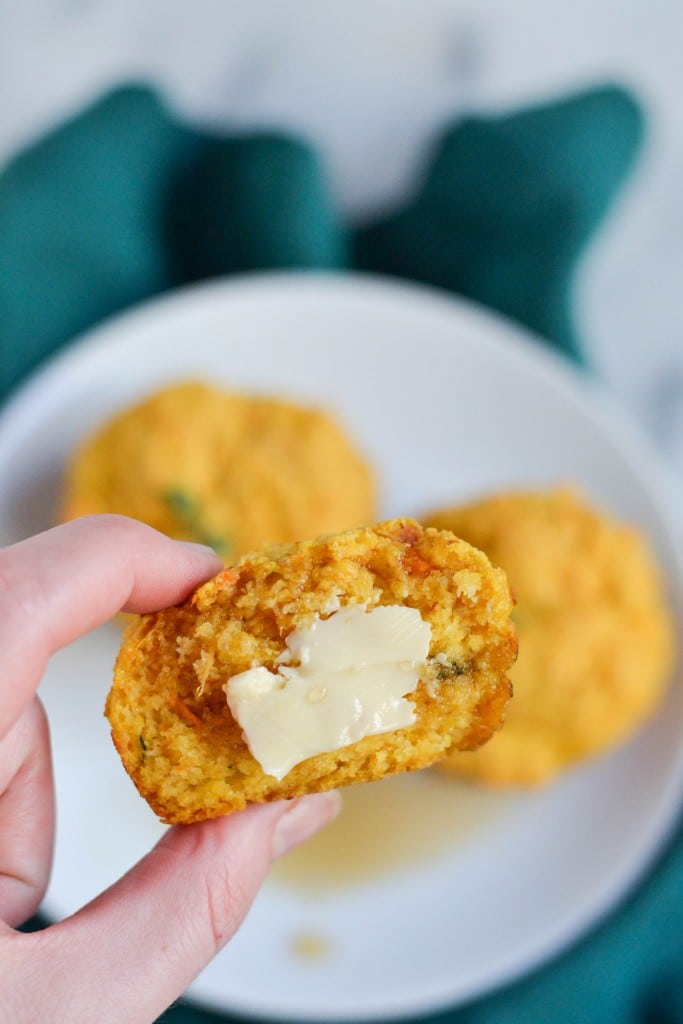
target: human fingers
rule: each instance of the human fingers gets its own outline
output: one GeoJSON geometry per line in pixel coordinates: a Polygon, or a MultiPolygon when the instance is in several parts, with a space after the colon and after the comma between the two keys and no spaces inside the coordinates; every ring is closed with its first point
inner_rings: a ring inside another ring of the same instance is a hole
{"type": "Polygon", "coordinates": [[[179,544],[141,523],[118,516],[85,516],[0,551],[0,649],[4,674],[0,683],[0,738],[31,700],[50,654],[104,622],[121,609],[142,613],[182,601],[196,585],[218,572],[223,564],[215,553],[200,546],[179,544]]]}
{"type": "Polygon", "coordinates": [[[46,888],[52,860],[54,828],[54,797],[48,728],[45,714],[38,700],[34,699],[0,743],[0,920],[15,925],[27,919],[37,908],[46,888]]]}
{"type": "Polygon", "coordinates": [[[170,829],[158,845],[126,876],[76,915],[38,934],[16,936],[18,945],[4,941],[12,960],[13,992],[18,992],[33,979],[40,979],[39,990],[30,1004],[34,1019],[48,1024],[70,1020],[96,1020],[101,1024],[149,1024],[169,1005],[237,930],[273,860],[309,837],[333,817],[340,806],[337,793],[311,795],[288,803],[253,806],[237,815],[170,829]],[[16,949],[22,952],[18,963],[16,949]]]}

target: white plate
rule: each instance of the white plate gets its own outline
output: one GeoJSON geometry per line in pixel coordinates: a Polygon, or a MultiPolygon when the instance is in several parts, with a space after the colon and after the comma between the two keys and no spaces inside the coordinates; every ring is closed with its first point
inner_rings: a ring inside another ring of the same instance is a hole
{"type": "MultiPolygon", "coordinates": [[[[197,375],[245,389],[291,394],[336,409],[382,472],[384,514],[414,513],[444,502],[511,486],[575,480],[606,508],[647,528],[669,573],[673,604],[681,619],[681,566],[654,457],[589,382],[511,325],[474,307],[419,288],[360,277],[277,275],[210,284],[158,300],[93,332],[38,373],[17,395],[0,418],[0,541],[11,541],[51,523],[62,462],[80,437],[111,412],[164,381],[197,375]]],[[[468,999],[530,969],[581,934],[621,897],[646,868],[670,829],[683,790],[683,690],[675,684],[660,715],[624,749],[574,772],[543,793],[493,798],[453,789],[466,818],[475,800],[485,809],[473,826],[376,878],[316,895],[272,881],[265,887],[241,933],[192,986],[191,994],[207,1005],[255,1015],[294,1019],[363,1019],[414,1014],[468,999]],[[294,954],[292,942],[305,933],[330,941],[328,955],[312,960],[294,954]]],[[[127,780],[111,747],[102,708],[118,636],[110,626],[59,654],[49,668],[42,690],[52,721],[59,807],[56,861],[45,909],[56,917],[68,914],[112,881],[147,849],[161,829],[127,780]]],[[[413,785],[404,812],[407,834],[420,826],[413,785]]]]}

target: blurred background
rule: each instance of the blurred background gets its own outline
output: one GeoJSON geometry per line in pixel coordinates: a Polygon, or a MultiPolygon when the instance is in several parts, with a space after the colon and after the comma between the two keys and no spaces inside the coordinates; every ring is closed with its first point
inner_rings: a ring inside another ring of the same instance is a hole
{"type": "Polygon", "coordinates": [[[467,113],[507,110],[607,81],[629,87],[645,112],[647,137],[634,174],[583,261],[575,288],[575,316],[587,359],[665,451],[680,478],[683,467],[683,330],[679,308],[683,275],[683,60],[683,5],[672,0],[553,0],[446,0],[350,2],[179,0],[25,0],[0,5],[0,161],[5,162],[59,121],[118,82],[136,80],[154,83],[181,117],[210,128],[287,126],[317,144],[322,152],[335,203],[355,219],[399,205],[419,182],[425,148],[445,123],[467,113]]]}

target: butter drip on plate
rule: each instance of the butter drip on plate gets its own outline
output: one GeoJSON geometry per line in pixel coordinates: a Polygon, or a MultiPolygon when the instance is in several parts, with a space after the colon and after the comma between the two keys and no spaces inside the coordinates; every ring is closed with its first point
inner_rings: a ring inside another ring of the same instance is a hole
{"type": "Polygon", "coordinates": [[[276,673],[260,665],[234,676],[224,686],[230,711],[243,730],[245,742],[265,773],[281,781],[294,766],[311,757],[345,747],[366,737],[409,727],[415,722],[414,705],[405,697],[416,689],[429,651],[432,629],[416,609],[400,606],[380,606],[368,611],[364,604],[343,608],[324,619],[317,618],[290,633],[276,673]]]}

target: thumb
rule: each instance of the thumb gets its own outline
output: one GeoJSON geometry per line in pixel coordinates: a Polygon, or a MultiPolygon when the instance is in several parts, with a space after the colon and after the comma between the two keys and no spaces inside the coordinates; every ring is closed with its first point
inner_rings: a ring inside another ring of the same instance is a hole
{"type": "Polygon", "coordinates": [[[337,792],[307,796],[294,801],[255,806],[228,817],[170,829],[155,848],[117,883],[72,917],[30,938],[39,939],[41,989],[50,995],[42,1020],[97,1020],[103,1024],[148,1024],[172,1003],[240,926],[273,860],[309,837],[335,816],[341,803],[337,792]]]}

